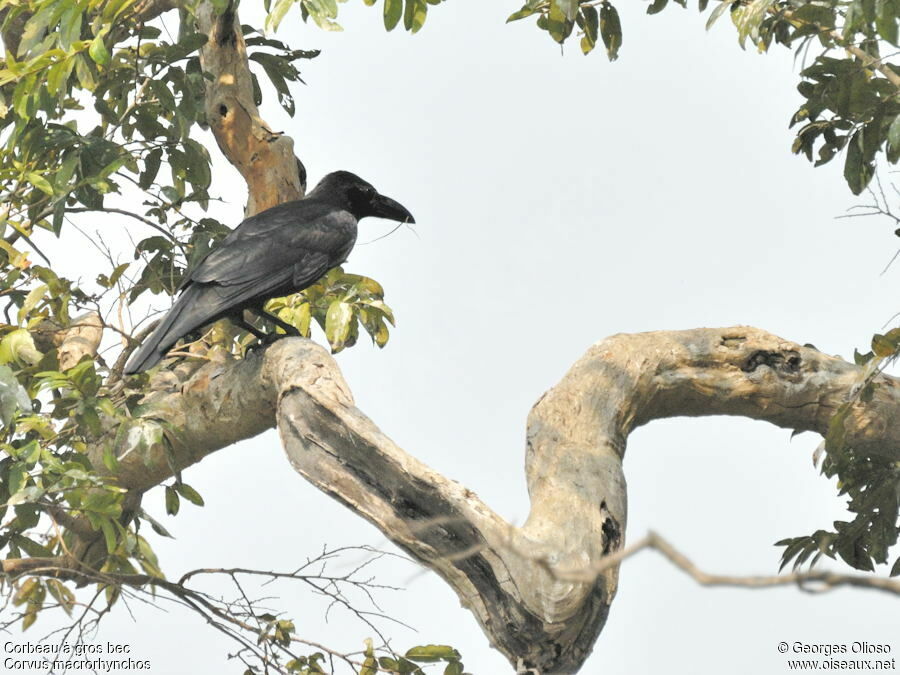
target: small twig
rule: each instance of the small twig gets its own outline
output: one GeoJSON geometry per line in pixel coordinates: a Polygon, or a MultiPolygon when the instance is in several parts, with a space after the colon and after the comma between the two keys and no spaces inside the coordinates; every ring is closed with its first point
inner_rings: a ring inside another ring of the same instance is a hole
{"type": "Polygon", "coordinates": [[[887,592],[900,596],[900,581],[875,576],[849,575],[826,571],[796,572],[784,575],[756,576],[717,575],[704,572],[665,539],[653,531],[649,531],[646,536],[635,543],[603,558],[589,568],[569,572],[553,569],[554,575],[561,579],[586,582],[591,582],[604,572],[644,549],[656,550],[683,572],[703,586],[726,586],[742,588],[769,588],[795,585],[808,592],[825,592],[841,586],[849,586],[887,592]],[[809,584],[821,584],[821,588],[809,588],[809,584]]]}
{"type": "Polygon", "coordinates": [[[161,320],[157,320],[152,322],[145,327],[134,336],[128,336],[128,344],[123,349],[112,368],[107,383],[108,387],[122,379],[122,373],[129,357],[132,353],[141,343],[156,327],[161,320]]]}
{"type": "Polygon", "coordinates": [[[145,217],[124,209],[109,207],[96,208],[80,207],[66,209],[66,213],[79,213],[92,212],[113,213],[126,216],[136,220],[154,229],[173,242],[185,253],[187,248],[169,231],[145,217]]]}

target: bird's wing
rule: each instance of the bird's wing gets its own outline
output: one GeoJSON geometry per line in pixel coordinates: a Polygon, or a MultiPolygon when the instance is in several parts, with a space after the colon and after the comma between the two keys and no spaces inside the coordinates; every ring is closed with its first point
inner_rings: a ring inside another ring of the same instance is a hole
{"type": "Polygon", "coordinates": [[[322,276],[332,265],[332,259],[328,253],[309,251],[304,253],[291,265],[270,269],[267,274],[251,276],[240,282],[227,284],[211,283],[194,283],[187,287],[152,334],[145,339],[137,352],[129,359],[125,372],[129,374],[143,371],[155,365],[180,338],[233,309],[241,307],[247,301],[281,292],[285,287],[304,288],[322,276]]]}
{"type": "Polygon", "coordinates": [[[273,266],[264,274],[247,275],[243,278],[226,282],[218,281],[214,283],[199,283],[194,285],[202,290],[209,307],[206,313],[213,315],[228,307],[236,307],[247,301],[263,296],[272,297],[279,293],[285,293],[284,289],[289,286],[296,291],[305,288],[321,277],[334,265],[330,254],[322,252],[305,251],[284,266],[273,266]]]}
{"type": "MultiPolygon", "coordinates": [[[[240,225],[189,274],[189,282],[211,283],[227,286],[254,285],[271,275],[297,267],[299,272],[306,267],[320,269],[324,259],[334,260],[331,265],[341,263],[341,256],[354,241],[356,220],[352,215],[344,211],[326,208],[313,204],[319,208],[286,210],[272,209],[258,215],[268,218],[253,217],[240,225]]],[[[295,272],[294,279],[306,275],[295,272]]]]}
{"type": "Polygon", "coordinates": [[[126,372],[135,373],[153,366],[178,339],[215,319],[241,309],[257,301],[305,288],[323,275],[329,268],[342,262],[355,241],[357,220],[348,212],[314,202],[298,202],[276,207],[245,221],[237,228],[188,275],[181,295],[156,329],[129,361],[126,372]]]}

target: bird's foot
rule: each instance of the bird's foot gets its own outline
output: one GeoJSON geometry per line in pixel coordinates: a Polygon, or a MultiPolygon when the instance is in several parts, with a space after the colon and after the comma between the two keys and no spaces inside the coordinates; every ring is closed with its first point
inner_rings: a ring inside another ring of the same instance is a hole
{"type": "Polygon", "coordinates": [[[288,335],[275,332],[265,334],[265,337],[260,340],[259,344],[266,346],[270,345],[279,340],[285,337],[288,337],[288,335]]]}
{"type": "Polygon", "coordinates": [[[245,356],[259,349],[263,349],[271,345],[278,340],[287,336],[283,334],[273,333],[269,333],[258,337],[257,341],[249,345],[245,349],[245,356]]]}

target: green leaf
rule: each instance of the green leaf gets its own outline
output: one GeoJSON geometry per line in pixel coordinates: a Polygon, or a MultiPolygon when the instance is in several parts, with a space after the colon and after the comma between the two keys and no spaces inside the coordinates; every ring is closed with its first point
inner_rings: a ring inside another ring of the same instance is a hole
{"type": "Polygon", "coordinates": [[[778,544],[780,545],[784,542],[788,542],[787,547],[783,553],[781,563],[779,567],[779,572],[799,553],[804,549],[808,541],[808,537],[799,537],[793,539],[783,540],[778,544]]]}
{"type": "Polygon", "coordinates": [[[414,34],[419,31],[424,24],[426,18],[428,3],[424,0],[406,0],[404,16],[404,25],[406,29],[414,34]]]}
{"type": "Polygon", "coordinates": [[[342,350],[347,339],[350,333],[350,323],[354,318],[352,305],[339,300],[335,300],[330,305],[326,313],[325,333],[334,353],[338,352],[342,350]]]}
{"type": "Polygon", "coordinates": [[[147,541],[142,536],[137,536],[137,541],[142,567],[152,576],[163,578],[163,575],[160,569],[158,558],[147,541]]]}
{"type": "Polygon", "coordinates": [[[26,631],[30,626],[34,624],[36,620],[38,615],[38,611],[33,608],[29,608],[26,612],[23,619],[22,624],[22,632],[26,631]]]}
{"type": "Polygon", "coordinates": [[[738,30],[738,37],[741,48],[744,49],[748,36],[755,45],[759,39],[759,33],[760,27],[769,9],[775,0],[752,0],[747,4],[739,4],[736,11],[731,12],[732,20],[738,30]]]}
{"type": "Polygon", "coordinates": [[[104,465],[110,472],[114,472],[118,470],[119,463],[115,451],[114,444],[107,444],[103,453],[103,461],[104,465]]]}
{"type": "Polygon", "coordinates": [[[296,70],[285,58],[271,54],[260,52],[256,52],[249,57],[262,65],[267,75],[279,96],[279,102],[290,116],[294,116],[295,108],[293,97],[286,82],[286,78],[295,78],[296,70]]]}
{"type": "MultiPolygon", "coordinates": [[[[40,519],[40,511],[34,503],[20,503],[15,506],[16,519],[18,527],[24,531],[36,526],[40,519]]],[[[32,502],[40,498],[43,493],[37,486],[31,486],[17,493],[22,496],[24,501],[32,502]]],[[[12,504],[14,500],[10,498],[9,503],[12,504]]]]}
{"type": "Polygon", "coordinates": [[[99,65],[105,65],[109,63],[110,59],[110,54],[105,44],[103,34],[99,34],[93,39],[89,47],[88,52],[93,61],[99,65]]]}
{"type": "Polygon", "coordinates": [[[854,364],[862,366],[869,362],[875,356],[873,352],[868,352],[864,354],[860,353],[857,349],[854,348],[854,364]]]}
{"type": "Polygon", "coordinates": [[[83,54],[79,54],[75,56],[75,67],[76,75],[81,86],[92,93],[96,88],[98,83],[95,67],[92,61],[83,54]]]}
{"type": "Polygon", "coordinates": [[[169,538],[174,538],[168,530],[160,523],[153,518],[142,509],[138,511],[140,517],[150,523],[152,529],[161,536],[169,538]]]}
{"type": "Polygon", "coordinates": [[[898,45],[898,14],[898,9],[900,9],[896,0],[876,0],[876,27],[879,34],[883,39],[895,46],[898,45]]]}
{"type": "Polygon", "coordinates": [[[706,23],[706,30],[709,30],[725,11],[729,10],[735,0],[722,0],[714,9],[706,23]]]}
{"type": "Polygon", "coordinates": [[[622,44],[622,36],[620,19],[617,10],[610,4],[606,3],[602,5],[600,12],[600,33],[610,61],[615,61],[618,57],[618,52],[622,44]]]}
{"type": "Polygon", "coordinates": [[[17,462],[10,468],[9,475],[7,482],[7,489],[10,495],[14,495],[22,490],[25,486],[28,476],[27,468],[23,462],[17,462]]]}
{"type": "Polygon", "coordinates": [[[102,518],[100,521],[100,526],[103,533],[106,546],[108,552],[111,553],[115,552],[117,545],[117,540],[114,527],[111,521],[107,518],[102,518]]]}
{"type": "Polygon", "coordinates": [[[80,155],[76,150],[66,153],[59,169],[55,173],[53,181],[56,189],[61,192],[67,188],[74,174],[80,159],[80,155]]]}
{"type": "Polygon", "coordinates": [[[579,4],[579,0],[551,0],[551,8],[555,5],[566,20],[573,23],[578,12],[579,4]]]}
{"type": "Polygon", "coordinates": [[[403,0],[384,0],[383,16],[384,20],[384,24],[387,31],[392,31],[398,24],[403,14],[403,0]]]}
{"type": "Polygon", "coordinates": [[[28,330],[21,328],[7,333],[0,341],[0,364],[13,363],[18,366],[28,365],[29,366],[37,364],[43,357],[42,353],[36,349],[32,335],[28,330]]]}
{"type": "MultiPolygon", "coordinates": [[[[209,187],[211,183],[210,160],[207,150],[199,143],[195,140],[190,138],[185,141],[184,146],[187,162],[186,170],[188,179],[195,187],[204,189],[209,187]]],[[[285,110],[292,116],[294,111],[293,102],[293,98],[288,94],[287,98],[291,106],[285,110]]]]}
{"type": "Polygon", "coordinates": [[[461,656],[457,650],[450,646],[444,645],[425,645],[412,648],[405,653],[406,658],[419,662],[456,661],[460,660],[461,656]]]}
{"type": "Polygon", "coordinates": [[[898,341],[895,336],[877,334],[873,335],[871,344],[872,350],[876,356],[884,358],[892,356],[896,352],[898,345],[898,341]]]}
{"type": "Polygon", "coordinates": [[[337,9],[336,0],[302,0],[301,8],[306,11],[307,15],[312,17],[317,26],[325,30],[332,31],[342,31],[341,26],[332,20],[337,14],[337,9]]]}
{"type": "Polygon", "coordinates": [[[50,593],[57,601],[67,615],[71,616],[75,603],[76,598],[73,592],[61,582],[55,579],[47,579],[45,583],[50,593]]]}
{"type": "Polygon", "coordinates": [[[121,504],[121,495],[107,490],[94,490],[89,492],[83,501],[82,507],[87,512],[109,518],[118,517],[121,513],[122,509],[121,504]]]}
{"type": "Polygon", "coordinates": [[[525,5],[524,7],[517,11],[512,14],[507,18],[506,23],[517,21],[532,15],[538,11],[536,8],[528,5],[525,5]]]}
{"type": "Polygon", "coordinates": [[[574,26],[576,16],[578,12],[578,0],[550,0],[549,10],[546,16],[546,22],[545,27],[555,41],[561,44],[568,38],[574,26]]]}
{"type": "Polygon", "coordinates": [[[889,128],[887,134],[887,140],[890,148],[895,158],[899,157],[900,157],[900,113],[894,119],[889,128]]]}
{"type": "Polygon", "coordinates": [[[72,46],[80,37],[82,25],[82,8],[78,7],[74,2],[62,14],[60,20],[59,43],[61,48],[68,51],[72,46]]]}
{"type": "Polygon", "coordinates": [[[660,12],[665,8],[668,3],[668,0],[653,0],[652,4],[647,8],[647,14],[652,15],[656,14],[660,12]]]}
{"type": "Polygon", "coordinates": [[[147,190],[153,183],[158,173],[161,164],[162,152],[162,148],[153,148],[144,158],[144,171],[140,173],[139,186],[142,190],[147,190]]]}
{"type": "Polygon", "coordinates": [[[10,541],[33,557],[53,557],[53,552],[45,546],[25,536],[18,534],[13,534],[10,541]]]}
{"type": "Polygon", "coordinates": [[[204,501],[200,494],[190,486],[184,483],[176,483],[174,489],[183,497],[193,504],[199,506],[204,506],[204,501]]]}
{"type": "Polygon", "coordinates": [[[584,34],[581,43],[581,47],[584,54],[589,53],[595,46],[598,38],[599,16],[595,7],[590,6],[586,6],[581,9],[582,23],[584,34]]]}
{"type": "Polygon", "coordinates": [[[8,427],[17,412],[21,410],[31,411],[32,407],[31,400],[24,388],[22,387],[9,367],[5,365],[0,365],[0,422],[4,427],[8,427]]]}
{"type": "Polygon", "coordinates": [[[165,486],[165,502],[167,515],[177,515],[180,505],[180,500],[177,492],[171,486],[165,486]]]}
{"type": "Polygon", "coordinates": [[[37,305],[45,296],[49,289],[48,285],[42,284],[30,290],[18,312],[17,317],[19,323],[26,321],[31,313],[37,305]]]}
{"type": "Polygon", "coordinates": [[[46,194],[53,196],[53,188],[50,182],[46,178],[35,172],[30,172],[25,175],[26,180],[32,185],[46,194]]]}
{"type": "Polygon", "coordinates": [[[38,591],[39,585],[39,580],[35,577],[29,577],[19,588],[13,597],[12,602],[14,606],[20,606],[25,603],[38,591]]]}
{"type": "Polygon", "coordinates": [[[266,30],[276,31],[284,17],[292,6],[295,4],[295,0],[278,0],[274,7],[268,15],[265,21],[266,30]]]}
{"type": "Polygon", "coordinates": [[[874,174],[874,166],[865,159],[863,148],[864,137],[862,129],[852,136],[847,146],[847,152],[844,169],[844,177],[853,194],[858,195],[866,188],[874,174]]]}

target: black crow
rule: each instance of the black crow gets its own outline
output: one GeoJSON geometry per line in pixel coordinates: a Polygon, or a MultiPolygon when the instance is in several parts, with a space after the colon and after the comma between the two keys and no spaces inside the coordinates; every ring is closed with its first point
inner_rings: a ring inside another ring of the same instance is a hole
{"type": "MultiPolygon", "coordinates": [[[[344,262],[354,245],[357,235],[357,222],[368,215],[415,223],[414,218],[402,204],[380,194],[368,183],[350,172],[339,171],[326,175],[305,199],[283,203],[246,219],[185,276],[180,296],[155,329],[130,358],[125,368],[125,374],[139,373],[157,364],[179,339],[214,321],[228,317],[259,337],[265,337],[243,320],[243,311],[249,309],[261,314],[266,300],[298,292],[313,284],[330,269],[344,262]]],[[[265,315],[295,335],[297,330],[272,316],[265,315]]]]}

